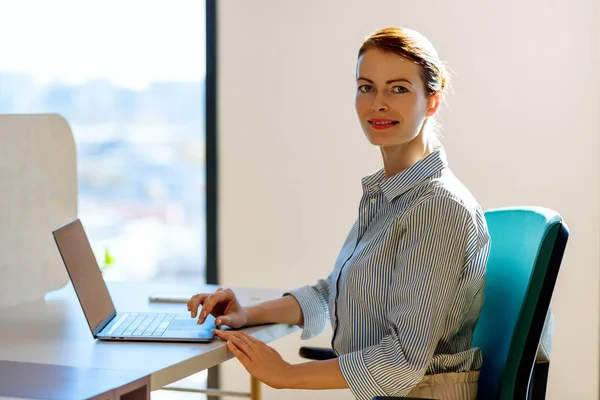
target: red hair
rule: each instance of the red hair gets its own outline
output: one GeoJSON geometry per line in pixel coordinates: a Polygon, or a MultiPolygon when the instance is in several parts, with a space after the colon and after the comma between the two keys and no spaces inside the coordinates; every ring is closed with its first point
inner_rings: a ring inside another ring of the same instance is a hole
{"type": "Polygon", "coordinates": [[[374,49],[393,53],[416,63],[421,67],[421,78],[427,93],[431,94],[444,91],[448,84],[449,78],[448,74],[435,49],[428,39],[416,31],[399,27],[389,27],[377,31],[364,41],[358,53],[358,57],[364,54],[367,50],[374,49]]]}

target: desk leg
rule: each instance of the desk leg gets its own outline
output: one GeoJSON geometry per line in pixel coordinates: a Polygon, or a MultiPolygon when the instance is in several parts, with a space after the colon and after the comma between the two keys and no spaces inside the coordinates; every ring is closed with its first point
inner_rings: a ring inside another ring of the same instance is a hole
{"type": "Polygon", "coordinates": [[[114,398],[117,400],[150,400],[150,378],[151,377],[147,376],[136,381],[132,382],[114,390],[114,398]]]}
{"type": "MultiPolygon", "coordinates": [[[[209,368],[207,374],[207,388],[212,388],[217,389],[221,387],[220,384],[219,372],[220,373],[219,365],[216,365],[216,366],[209,368]]],[[[218,400],[220,396],[214,396],[208,395],[206,400],[218,400]]]]}
{"type": "Polygon", "coordinates": [[[253,400],[261,400],[261,390],[262,390],[261,386],[261,382],[252,376],[251,377],[251,382],[250,399],[253,400]]]}

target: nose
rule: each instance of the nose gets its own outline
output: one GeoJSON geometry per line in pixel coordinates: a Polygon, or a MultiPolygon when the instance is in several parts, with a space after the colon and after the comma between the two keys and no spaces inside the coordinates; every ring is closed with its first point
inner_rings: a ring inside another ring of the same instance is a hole
{"type": "Polygon", "coordinates": [[[371,107],[372,112],[373,111],[380,112],[387,111],[389,108],[384,96],[382,93],[378,93],[373,100],[371,107]]]}

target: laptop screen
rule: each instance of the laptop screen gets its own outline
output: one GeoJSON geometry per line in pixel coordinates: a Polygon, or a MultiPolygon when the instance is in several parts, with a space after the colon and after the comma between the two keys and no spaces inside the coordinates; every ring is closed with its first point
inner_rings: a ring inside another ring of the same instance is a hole
{"type": "Polygon", "coordinates": [[[73,286],[75,290],[91,330],[95,334],[98,327],[111,316],[115,314],[115,308],[99,268],[86,234],[79,218],[67,225],[53,232],[54,237],[73,286]]]}

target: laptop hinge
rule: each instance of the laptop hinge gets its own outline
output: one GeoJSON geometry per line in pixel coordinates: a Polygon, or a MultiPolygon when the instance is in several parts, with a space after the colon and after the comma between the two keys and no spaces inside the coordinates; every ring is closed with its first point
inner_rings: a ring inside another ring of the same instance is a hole
{"type": "Polygon", "coordinates": [[[116,311],[113,311],[97,328],[92,331],[94,338],[96,338],[98,333],[102,331],[110,322],[116,315],[116,311]]]}

